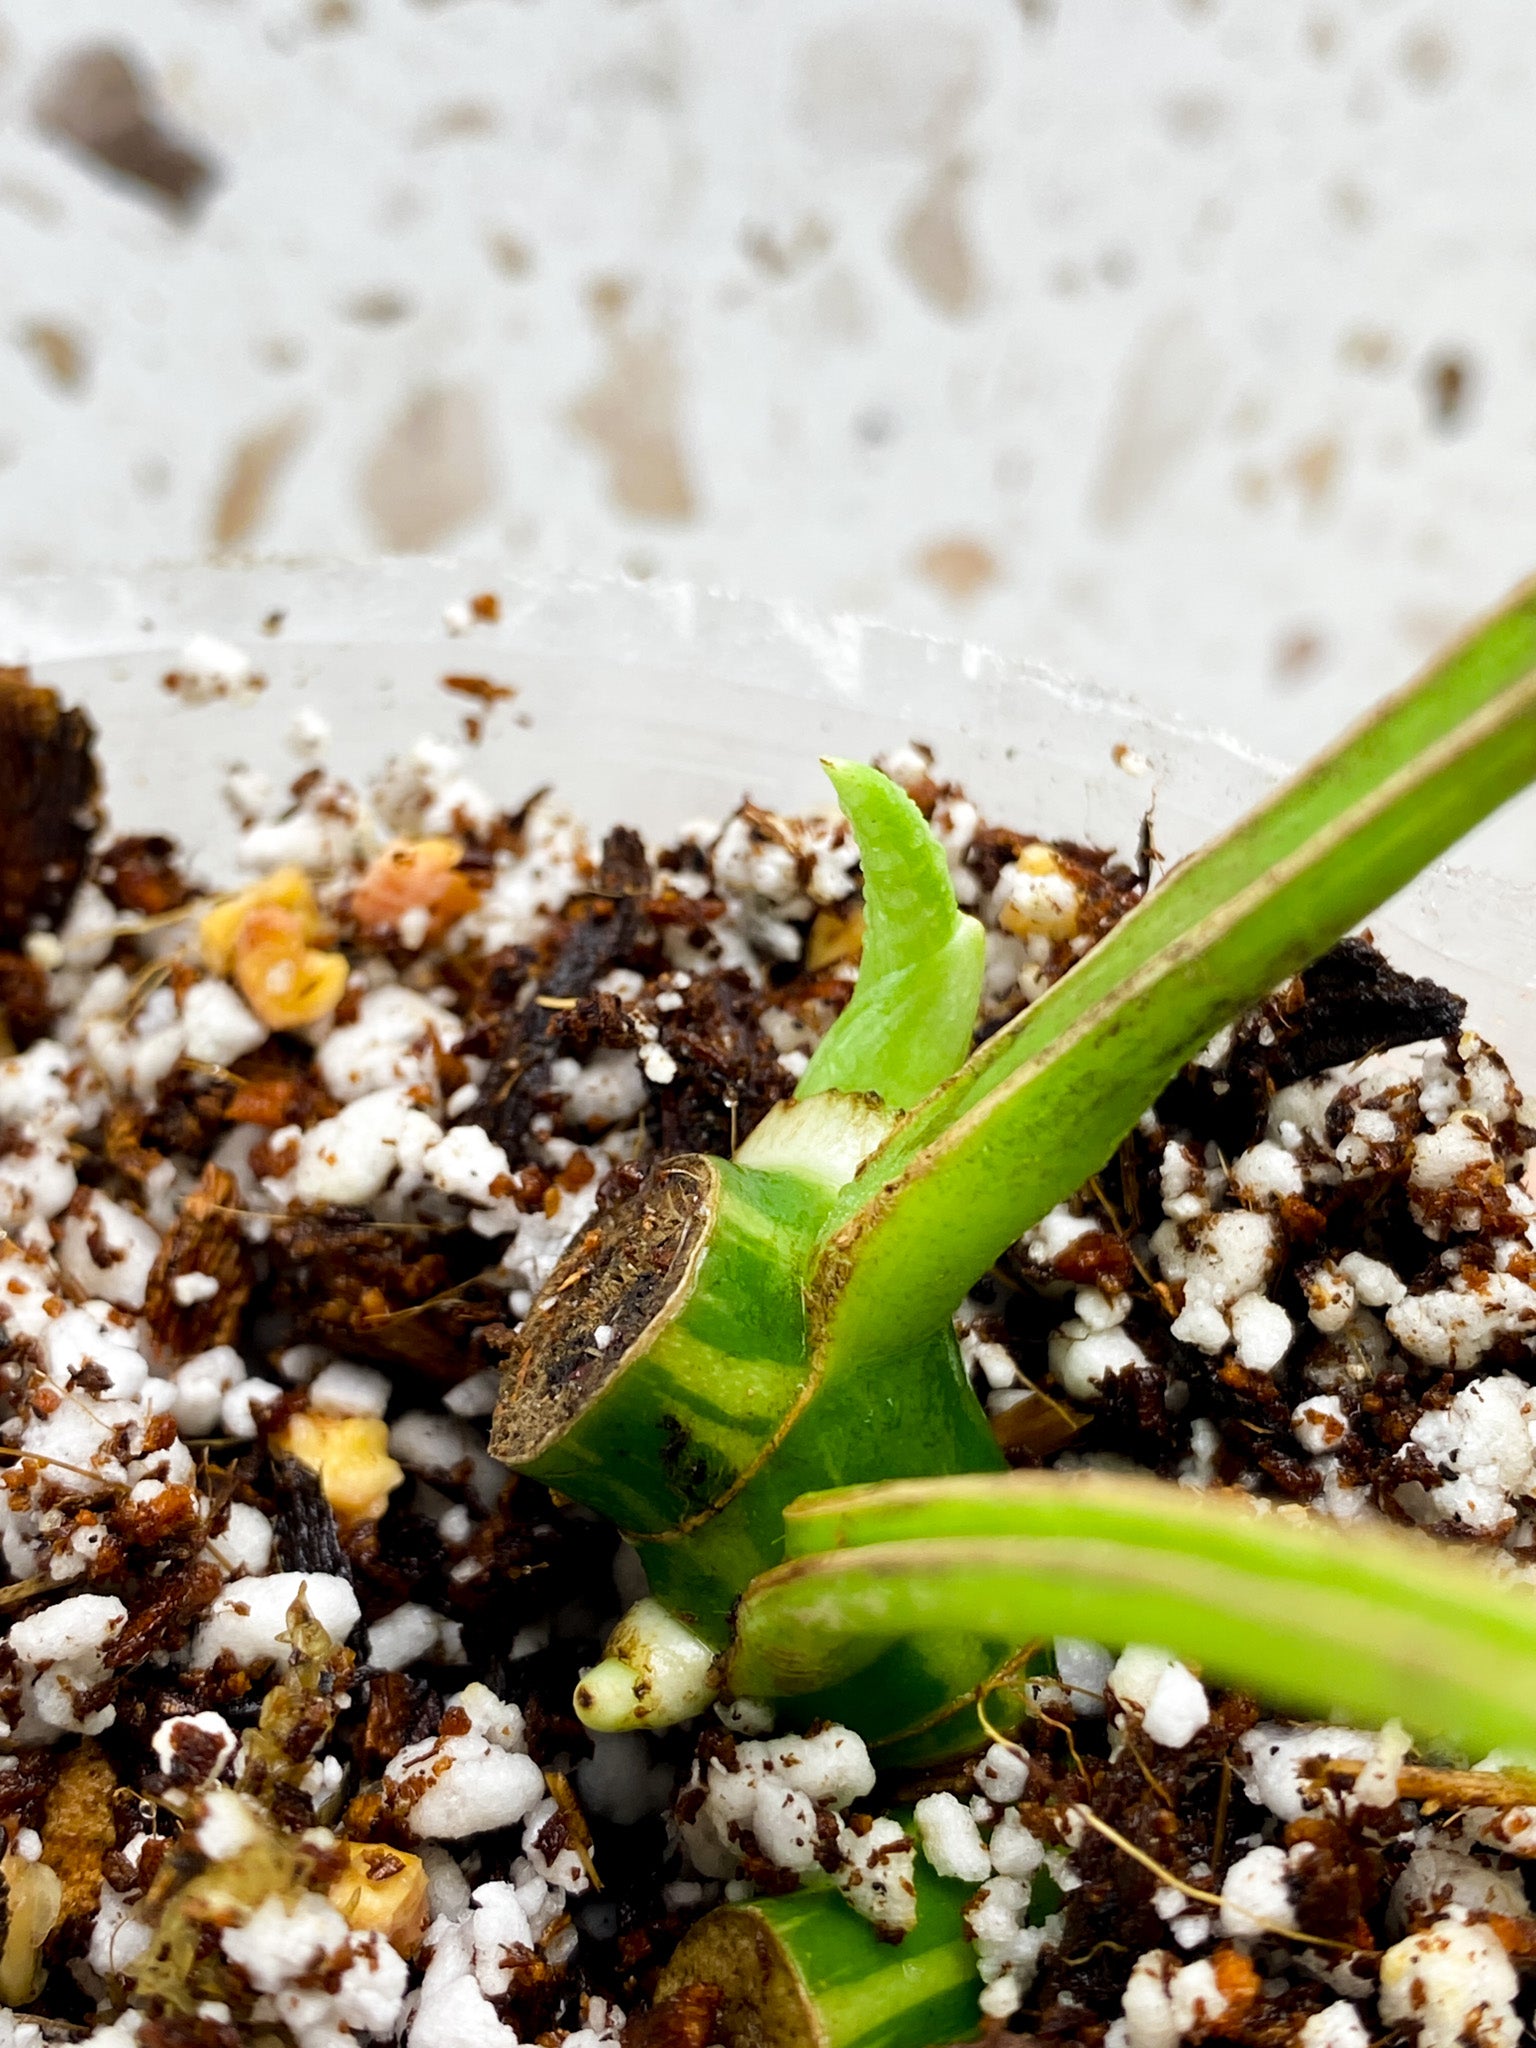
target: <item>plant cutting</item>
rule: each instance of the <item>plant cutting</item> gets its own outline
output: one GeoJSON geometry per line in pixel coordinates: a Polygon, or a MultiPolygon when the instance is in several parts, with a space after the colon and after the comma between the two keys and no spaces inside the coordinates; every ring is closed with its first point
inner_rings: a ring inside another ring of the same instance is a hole
{"type": "MultiPolygon", "coordinates": [[[[481,788],[448,746],[424,743],[360,785],[313,765],[217,848],[248,885],[212,898],[172,841],[98,834],[86,802],[60,828],[49,790],[97,787],[89,722],[21,674],[0,686],[0,751],[15,762],[0,943],[0,1319],[6,2000],[119,2048],[138,2030],[483,2048],[953,2043],[987,2020],[1113,2048],[1163,2048],[1187,2033],[1258,2048],[1357,2048],[1434,1997],[1446,2028],[1506,2048],[1536,1927],[1510,1859],[1536,1848],[1522,1570],[1536,1481],[1536,1135],[1514,1079],[1447,989],[1400,974],[1359,937],[1286,971],[1530,767],[1523,693],[1533,631],[1522,603],[1364,743],[1144,898],[1150,869],[983,814],[920,746],[832,771],[846,817],[795,818],[745,800],[717,827],[648,842],[627,824],[590,839],[555,797],[481,788]],[[502,1421],[548,1458],[554,1493],[485,1454],[503,1360],[502,1421]],[[602,1653],[605,1619],[642,1590],[622,1529],[644,1549],[651,1585],[602,1653]]],[[[159,656],[136,650],[127,669],[160,694],[159,656]]]]}
{"type": "MultiPolygon", "coordinates": [[[[1012,1241],[1102,1165],[1159,1091],[1223,1026],[1313,959],[1536,773],[1536,598],[1527,590],[1220,839],[1177,869],[1046,995],[967,1055],[980,978],[980,934],[956,906],[941,855],[916,809],[874,770],[827,764],[865,860],[866,940],[856,993],[799,1084],[729,1160],[675,1156],[575,1242],[531,1307],[506,1373],[493,1439],[495,1454],[616,1521],[641,1551],[651,1589],[577,1691],[578,1713],[599,1730],[662,1726],[700,1711],[720,1689],[855,1725],[887,1762],[908,1764],[962,1753],[1027,1711],[1020,1653],[1052,1632],[1152,1639],[1282,1706],[1398,1716],[1419,1734],[1463,1745],[1535,1741],[1536,1618],[1526,1597],[1389,1533],[1346,1553],[1322,1534],[1166,1489],[1000,1475],[1001,1459],[962,1371],[951,1320],[964,1295],[1012,1241]]],[[[934,2042],[962,2023],[947,1992],[882,2005],[870,1935],[824,1891],[705,1922],[671,1973],[725,1972],[742,2011],[770,1995],[796,2014],[765,2040],[934,2042]]]]}

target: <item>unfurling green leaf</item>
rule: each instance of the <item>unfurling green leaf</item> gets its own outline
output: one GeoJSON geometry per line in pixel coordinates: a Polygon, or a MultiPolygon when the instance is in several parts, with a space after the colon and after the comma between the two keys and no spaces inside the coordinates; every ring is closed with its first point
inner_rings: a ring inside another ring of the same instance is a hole
{"type": "Polygon", "coordinates": [[[912,799],[880,770],[859,763],[827,760],[823,764],[858,840],[864,877],[865,915],[862,957],[854,996],[816,1050],[796,1092],[802,1097],[833,1089],[877,1095],[892,1109],[909,1109],[956,1069],[970,1050],[982,985],[985,937],[981,924],[960,912],[942,849],[912,799]]]}

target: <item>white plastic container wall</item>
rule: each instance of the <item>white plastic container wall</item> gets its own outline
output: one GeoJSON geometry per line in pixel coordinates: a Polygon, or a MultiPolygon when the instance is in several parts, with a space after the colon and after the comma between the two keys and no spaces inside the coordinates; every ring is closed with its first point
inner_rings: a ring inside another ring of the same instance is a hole
{"type": "MultiPolygon", "coordinates": [[[[298,771],[287,737],[301,709],[320,711],[334,731],[328,763],[347,778],[365,778],[427,731],[465,746],[467,770],[510,809],[542,784],[555,784],[597,828],[621,818],[663,834],[694,818],[723,816],[745,792],[774,807],[825,807],[820,754],[866,755],[917,737],[993,816],[1026,829],[1131,851],[1150,803],[1158,848],[1171,861],[1235,818],[1282,770],[1234,745],[984,649],[709,591],[604,580],[523,581],[478,565],[409,561],[373,565],[277,566],[26,581],[0,586],[0,660],[25,663],[97,721],[115,830],[174,832],[210,882],[229,879],[224,770],[239,762],[283,783],[298,771]],[[208,633],[243,650],[263,686],[197,703],[164,687],[188,640],[208,633]],[[488,706],[443,686],[455,673],[509,686],[516,695],[488,706]],[[495,594],[500,616],[464,624],[473,595],[495,594]],[[465,742],[465,714],[483,717],[483,738],[465,742]]],[[[1399,966],[1434,975],[1469,998],[1469,1019],[1506,1052],[1529,1091],[1536,1091],[1536,796],[1527,793],[1373,919],[1371,931],[1399,966]]],[[[1319,745],[1332,735],[1320,704],[1319,745]]]]}

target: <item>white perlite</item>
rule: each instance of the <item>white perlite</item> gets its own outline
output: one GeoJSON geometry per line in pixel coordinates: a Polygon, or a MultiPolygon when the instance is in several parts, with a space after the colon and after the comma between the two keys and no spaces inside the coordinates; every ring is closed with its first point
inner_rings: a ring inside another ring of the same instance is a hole
{"type": "Polygon", "coordinates": [[[287,1572],[259,1578],[243,1578],[218,1593],[195,1635],[187,1661],[195,1668],[209,1667],[226,1650],[241,1667],[285,1658],[288,1646],[279,1639],[287,1633],[290,1610],[302,1590],[312,1614],[335,1642],[344,1642],[356,1625],[361,1612],[355,1592],[347,1580],[333,1574],[287,1572]]]}
{"type": "Polygon", "coordinates": [[[229,984],[221,979],[204,979],[191,984],[180,996],[181,1021],[185,1037],[185,1055],[190,1059],[225,1068],[266,1042],[268,1031],[229,984]]]}
{"type": "Polygon", "coordinates": [[[1298,1819],[1309,1809],[1303,1766],[1316,1759],[1345,1759],[1368,1763],[1376,1751],[1376,1734],[1351,1728],[1314,1724],[1292,1725],[1260,1722],[1241,1739],[1238,1745],[1238,1770],[1251,1797],[1285,1823],[1298,1819]]]}
{"type": "Polygon", "coordinates": [[[238,1738],[223,1716],[211,1710],[172,1717],[160,1724],[152,1739],[152,1747],[162,1772],[181,1784],[199,1784],[219,1776],[238,1750],[238,1738]]]}
{"type": "Polygon", "coordinates": [[[1123,1653],[1107,1677],[1109,1688],[1120,1702],[1140,1711],[1142,1728],[1151,1741],[1171,1748],[1182,1748],[1209,1722],[1210,1712],[1206,1690],[1188,1669],[1168,1653],[1152,1646],[1132,1645],[1123,1653]]]}
{"type": "Polygon", "coordinates": [[[917,1801],[914,1811],[923,1853],[937,1874],[978,1884],[992,1874],[992,1861],[973,1815],[950,1793],[935,1793],[917,1801]]]}
{"type": "Polygon", "coordinates": [[[1427,1236],[1442,1240],[1450,1230],[1467,1233],[1478,1229],[1495,1190],[1503,1186],[1503,1171],[1497,1152],[1484,1127],[1463,1116],[1453,1115],[1438,1130],[1415,1137],[1411,1148],[1410,1207],[1427,1236]]]}
{"type": "Polygon", "coordinates": [[[463,1661],[458,1626],[422,1603],[406,1602],[371,1624],[368,1633],[370,1665],[380,1670],[399,1671],[418,1661],[447,1662],[463,1661]]]}
{"type": "Polygon", "coordinates": [[[171,1293],[178,1306],[189,1307],[214,1298],[219,1292],[219,1282],[214,1276],[200,1271],[193,1271],[178,1275],[171,1281],[171,1293]]]}
{"type": "MultiPolygon", "coordinates": [[[[1183,1288],[1183,1306],[1171,1329],[1176,1338],[1210,1354],[1223,1350],[1235,1333],[1228,1314],[1245,1296],[1259,1295],[1279,1264],[1281,1245],[1276,1226],[1270,1215],[1244,1211],[1224,1211],[1219,1214],[1195,1217],[1184,1225],[1169,1218],[1152,1234],[1151,1245],[1164,1279],[1183,1288]]],[[[1276,1340],[1271,1332],[1266,1349],[1276,1340]]]]}
{"type": "Polygon", "coordinates": [[[1517,1974],[1498,1936],[1487,1926],[1448,1917],[1388,1948],[1381,1961],[1379,2008],[1384,2023],[1416,2022],[1420,2048],[1515,2048],[1523,2030],[1513,2005],[1519,1988],[1517,1974]]]}
{"type": "Polygon", "coordinates": [[[298,1136],[298,1158],[292,1174],[292,1194],[301,1204],[355,1206],[375,1200],[396,1176],[419,1180],[427,1152],[442,1136],[438,1123],[415,1106],[409,1089],[393,1085],[375,1090],[351,1100],[336,1116],[324,1120],[298,1136]]]}
{"type": "Polygon", "coordinates": [[[1082,1288],[1076,1293],[1073,1316],[1061,1324],[1048,1341],[1050,1372],[1070,1398],[1090,1404],[1101,1397],[1103,1381],[1109,1376],[1148,1365],[1150,1361],[1138,1343],[1122,1327],[1131,1306],[1129,1295],[1108,1298],[1096,1288],[1082,1288]]]}
{"type": "Polygon", "coordinates": [[[1110,2027],[1105,2048],[1174,2048],[1185,2037],[1203,2039],[1214,2031],[1227,2009],[1227,2001],[1218,1984],[1213,1964],[1205,1959],[1182,1965],[1169,1951],[1151,1950],[1140,1956],[1133,1968],[1123,1998],[1121,2020],[1110,2027]]]}
{"type": "Polygon", "coordinates": [[[1106,1711],[1105,1695],[1116,1660],[1113,1652],[1094,1641],[1058,1636],[1054,1640],[1053,1651],[1059,1680],[1074,1711],[1080,1716],[1101,1717],[1106,1711]]]}
{"type": "Polygon", "coordinates": [[[1229,1319],[1238,1362],[1252,1371],[1272,1372],[1284,1358],[1292,1342],[1293,1326],[1284,1309],[1263,1295],[1247,1294],[1232,1303],[1229,1319]]]}
{"type": "Polygon", "coordinates": [[[908,1932],[916,1925],[917,1907],[914,1871],[915,1847],[895,1820],[880,1816],[862,1833],[845,1826],[838,1835],[839,1862],[836,1876],[837,1884],[856,1912],[885,1932],[908,1932]]]}
{"type": "Polygon", "coordinates": [[[388,2035],[400,2015],[407,1984],[407,1964],[379,1932],[355,1933],[334,1906],[313,1895],[302,1895],[293,1902],[269,1896],[243,1925],[223,1929],[219,1940],[226,1956],[260,1995],[252,2016],[280,2021],[305,2048],[341,2048],[355,2037],[388,2035]]]}
{"type": "Polygon", "coordinates": [[[1274,1208],[1285,1198],[1302,1195],[1305,1183],[1301,1170],[1293,1155],[1283,1147],[1269,1140],[1263,1140],[1238,1157],[1231,1168],[1231,1188],[1241,1201],[1257,1208],[1274,1208]]]}
{"type": "Polygon", "coordinates": [[[1386,1327],[1405,1351],[1427,1364],[1464,1372],[1473,1369],[1501,1338],[1515,1336],[1530,1340],[1536,1336],[1536,1290],[1516,1275],[1502,1270],[1461,1269],[1459,1262],[1448,1285],[1404,1297],[1386,1311],[1386,1327]]]}
{"type": "Polygon", "coordinates": [[[374,1092],[400,1087],[427,1090],[430,1100],[437,1092],[435,1049],[452,1050],[462,1034],[462,1025],[452,1011],[397,983],[389,983],[364,994],[355,1021],[332,1031],[317,1056],[320,1077],[336,1100],[346,1105],[374,1092]]]}
{"type": "Polygon", "coordinates": [[[1416,1481],[1398,1488],[1398,1500],[1420,1523],[1440,1523],[1477,1535],[1500,1535],[1513,1527],[1520,1503],[1536,1488],[1536,1394],[1526,1382],[1508,1373],[1476,1381],[1459,1391],[1448,1408],[1427,1410],[1412,1427],[1411,1440],[1447,1477],[1428,1490],[1416,1481]]]}
{"type": "Polygon", "coordinates": [[[1052,1915],[1040,1925],[1030,1925],[1031,1884],[1009,1875],[999,1875],[983,1886],[965,1909],[965,1923],[976,1949],[977,1967],[984,1986],[980,2005],[989,2018],[1005,2019],[1018,2008],[1034,1980],[1042,1954],[1059,1943],[1064,1925],[1061,1915],[1052,1915]]]}
{"type": "Polygon", "coordinates": [[[1470,1914],[1498,1914],[1523,1919],[1529,1912],[1523,1883],[1517,1874],[1500,1870],[1453,1847],[1432,1841],[1417,1845],[1393,1887],[1388,1908],[1388,1926],[1397,1933],[1449,1911],[1470,1914]]]}
{"type": "Polygon", "coordinates": [[[1358,1297],[1355,1285],[1341,1266],[1325,1260],[1301,1269],[1298,1275],[1308,1306],[1309,1322],[1324,1335],[1335,1335],[1346,1327],[1355,1309],[1358,1297]]]}
{"type": "Polygon", "coordinates": [[[813,1808],[833,1815],[873,1790],[876,1775],[864,1742],[848,1728],[834,1725],[811,1736],[788,1736],[736,1743],[734,1768],[719,1757],[711,1758],[701,1781],[697,1763],[689,1787],[703,1787],[706,1796],[680,1828],[681,1839],[696,1869],[707,1877],[724,1878],[734,1875],[740,1856],[736,1836],[750,1830],[773,1861],[771,1843],[792,1860],[784,1867],[806,1869],[814,1858],[801,1843],[801,1837],[814,1822],[813,1808]]]}
{"type": "Polygon", "coordinates": [[[117,1718],[112,1704],[93,1709],[84,1708],[84,1698],[106,1674],[106,1650],[129,1616],[120,1598],[80,1593],[13,1623],[7,1640],[20,1664],[22,1679],[22,1721],[7,1732],[12,1740],[24,1744],[52,1743],[60,1733],[99,1735],[117,1718]]]}
{"type": "Polygon", "coordinates": [[[1370,1307],[1391,1307],[1403,1298],[1406,1292],[1406,1286],[1390,1266],[1361,1252],[1349,1252],[1339,1261],[1339,1269],[1353,1288],[1356,1298],[1362,1305],[1370,1307]]]}
{"type": "Polygon", "coordinates": [[[148,1278],[160,1249],[160,1235],[144,1218],[93,1189],[78,1195],[66,1214],[59,1237],[57,1256],[60,1272],[83,1293],[131,1310],[143,1309],[148,1278]]]}
{"type": "Polygon", "coordinates": [[[1303,2023],[1298,2038],[1299,2048],[1368,2048],[1369,2033],[1357,2007],[1347,2000],[1342,1999],[1307,2017],[1303,2023]]]}
{"type": "Polygon", "coordinates": [[[975,1767],[973,1775],[980,1792],[997,1805],[1011,1805],[1022,1798],[1028,1783],[1028,1759],[1023,1751],[1009,1744],[992,1743],[975,1767]]]}
{"type": "Polygon", "coordinates": [[[1269,1844],[1252,1850],[1232,1864],[1222,1882],[1220,1920],[1222,1932],[1228,1936],[1250,1938],[1296,1926],[1289,1880],[1291,1866],[1286,1849],[1269,1844]]]}
{"type": "Polygon", "coordinates": [[[1340,1399],[1333,1395],[1316,1395],[1298,1405],[1291,1415],[1292,1431],[1302,1449],[1313,1455],[1325,1454],[1337,1448],[1350,1434],[1350,1424],[1340,1399]]]}
{"type": "Polygon", "coordinates": [[[412,1835],[424,1840],[455,1840],[524,1821],[545,1795],[543,1773],[527,1754],[522,1715],[517,1707],[502,1703],[483,1685],[473,1684],[449,1702],[448,1720],[468,1720],[468,1729],[451,1729],[402,1749],[385,1768],[384,1787],[387,1804],[403,1817],[412,1835]]]}

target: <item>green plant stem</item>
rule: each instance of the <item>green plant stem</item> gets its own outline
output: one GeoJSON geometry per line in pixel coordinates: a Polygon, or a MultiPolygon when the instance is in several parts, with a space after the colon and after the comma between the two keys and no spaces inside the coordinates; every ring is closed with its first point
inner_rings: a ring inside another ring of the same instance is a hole
{"type": "Polygon", "coordinates": [[[762,1457],[737,1491],[690,1527],[638,1543],[652,1591],[710,1639],[727,1640],[731,1610],[741,1587],[764,1563],[783,1555],[783,1509],[803,1490],[887,1476],[921,1477],[958,1471],[995,1471],[1003,1462],[984,1415],[973,1396],[951,1331],[941,1329],[890,1360],[876,1388],[850,1371],[825,1371],[815,1356],[805,1398],[776,1436],[764,1442],[762,1457]]]}
{"type": "MultiPolygon", "coordinates": [[[[694,1157],[665,1162],[639,1197],[603,1218],[572,1248],[528,1315],[503,1386],[490,1447],[497,1456],[607,1515],[639,1546],[653,1591],[706,1643],[723,1646],[738,1589],[782,1551],[782,1508],[800,1492],[857,1478],[993,1468],[1002,1461],[971,1396],[950,1328],[936,1325],[883,1362],[877,1386],[831,1371],[807,1324],[804,1277],[835,1193],[888,1131],[895,1114],[946,1075],[969,1050],[980,990],[985,934],[957,908],[944,855],[915,805],[888,777],[856,763],[827,762],[827,770],[857,831],[865,873],[865,945],[857,990],[802,1079],[799,1099],[772,1112],[729,1162],[694,1157]]],[[[585,1706],[613,1726],[628,1682],[624,1657],[607,1663],[585,1706]]],[[[656,1709],[654,1696],[633,1706],[640,1718],[656,1709]]]]}
{"type": "Polygon", "coordinates": [[[639,1219],[622,1214],[617,1230],[600,1221],[577,1254],[578,1282],[537,1302],[524,1328],[525,1343],[538,1337],[551,1361],[542,1373],[531,1372],[516,1400],[503,1402],[496,1449],[549,1485],[584,1502],[640,1538],[694,1524],[741,1483],[809,1377],[804,1312],[794,1275],[820,1212],[812,1194],[785,1176],[755,1175],[726,1162],[690,1157],[667,1161],[655,1176],[639,1219]],[[590,1326],[590,1297],[602,1303],[604,1343],[590,1326]],[[635,1249],[634,1219],[651,1227],[635,1249]],[[644,1304],[643,1328],[634,1330],[636,1303],[644,1304]]]}
{"type": "Polygon", "coordinates": [[[1154,1643],[1283,1710],[1376,1724],[1395,1716],[1424,1740],[1451,1742],[1469,1753],[1536,1744],[1536,1600],[1470,1560],[1410,1532],[1338,1530],[1163,1484],[1106,1475],[1017,1474],[857,1489],[797,1505],[790,1518],[793,1557],[747,1588],[728,1669],[731,1687],[761,1698],[811,1693],[843,1681],[889,1644],[948,1630],[1005,1633],[1020,1644],[1059,1633],[1154,1643]]]}
{"type": "Polygon", "coordinates": [[[858,1728],[880,1769],[917,1769],[974,1754],[996,1736],[1012,1736],[1022,1727],[1031,1710],[1025,1675],[1046,1675],[1050,1662],[1043,1654],[1021,1655],[1019,1645],[989,1625],[972,1629],[947,1627],[884,1644],[872,1636],[850,1654],[850,1664],[832,1682],[809,1693],[777,1700],[781,1720],[796,1727],[827,1720],[858,1728]]]}
{"type": "Polygon", "coordinates": [[[959,911],[943,851],[911,798],[878,769],[857,762],[824,760],[825,769],[857,837],[866,890],[862,956],[854,995],[819,1045],[796,1091],[803,1099],[828,1089],[874,1093],[891,1110],[907,1110],[958,1067],[970,1051],[984,972],[985,934],[979,922],[959,911]]]}
{"type": "Polygon", "coordinates": [[[870,1925],[856,1916],[830,1881],[815,1873],[798,1892],[716,1909],[686,1935],[657,1986],[660,1999],[693,1983],[714,1983],[727,1995],[714,2038],[724,2048],[920,2048],[974,2037],[978,2018],[975,1954],[960,1917],[973,1887],[935,1876],[920,1853],[915,1860],[918,1922],[898,1946],[880,1941],[870,1925]]]}
{"type": "MultiPolygon", "coordinates": [[[[1524,592],[1446,660],[1159,889],[1047,994],[892,1125],[893,1108],[945,1071],[971,1028],[981,936],[955,907],[942,855],[914,806],[874,771],[832,768],[866,850],[867,949],[858,989],[803,1097],[766,1120],[734,1161],[666,1160],[643,1195],[602,1217],[568,1252],[526,1319],[504,1386],[491,1446],[499,1456],[609,1515],[639,1542],[655,1594],[710,1646],[724,1646],[739,1590],[784,1554],[783,1511],[797,1494],[839,1483],[995,1470],[1001,1461],[961,1369],[950,1318],[966,1290],[1010,1241],[1100,1165],[1167,1079],[1224,1024],[1318,952],[1536,772],[1536,597],[1524,592]]],[[[960,1574],[953,1613],[922,1616],[921,1588],[906,1588],[914,1650],[861,1621],[839,1592],[846,1645],[831,1656],[832,1631],[808,1636],[822,1662],[803,1684],[733,1680],[771,1695],[837,1687],[861,1669],[880,1695],[861,1717],[881,1739],[938,1752],[976,1732],[973,1701],[1029,1605],[968,1603],[960,1574]]],[[[1111,1544],[1097,1552],[1108,1588],[1135,1580],[1111,1544]]],[[[1196,1551],[1184,1557],[1197,1607],[1214,1567],[1196,1551]]],[[[787,1594],[771,1576],[758,1579],[746,1619],[787,1594]]],[[[789,1569],[812,1579],[845,1567],[809,1559],[789,1569]]],[[[623,1669],[608,1670],[605,1696],[622,1698],[623,1669]]]]}
{"type": "Polygon", "coordinates": [[[1100,1166],[1159,1090],[1214,1032],[1324,950],[1468,829],[1536,776],[1536,595],[1527,589],[1410,689],[1376,712],[1235,828],[1176,871],[1046,995],[990,1040],[891,1134],[844,1191],[814,1286],[830,1344],[879,1353],[912,1329],[943,1318],[1011,1240],[1100,1166]]]}
{"type": "MultiPolygon", "coordinates": [[[[523,1325],[524,1352],[504,1385],[492,1439],[495,1454],[614,1520],[641,1551],[653,1593],[718,1650],[728,1639],[730,1610],[741,1586],[783,1553],[783,1508],[804,1491],[871,1478],[996,1468],[1002,1461],[968,1383],[948,1325],[901,1349],[877,1380],[828,1370],[809,1338],[800,1278],[832,1191],[803,1176],[690,1156],[666,1161],[643,1193],[600,1219],[567,1256],[523,1325]]],[[[860,1145],[870,1116],[862,1100],[827,1095],[794,1108],[836,1152],[826,1124],[845,1103],[860,1145]]]]}

